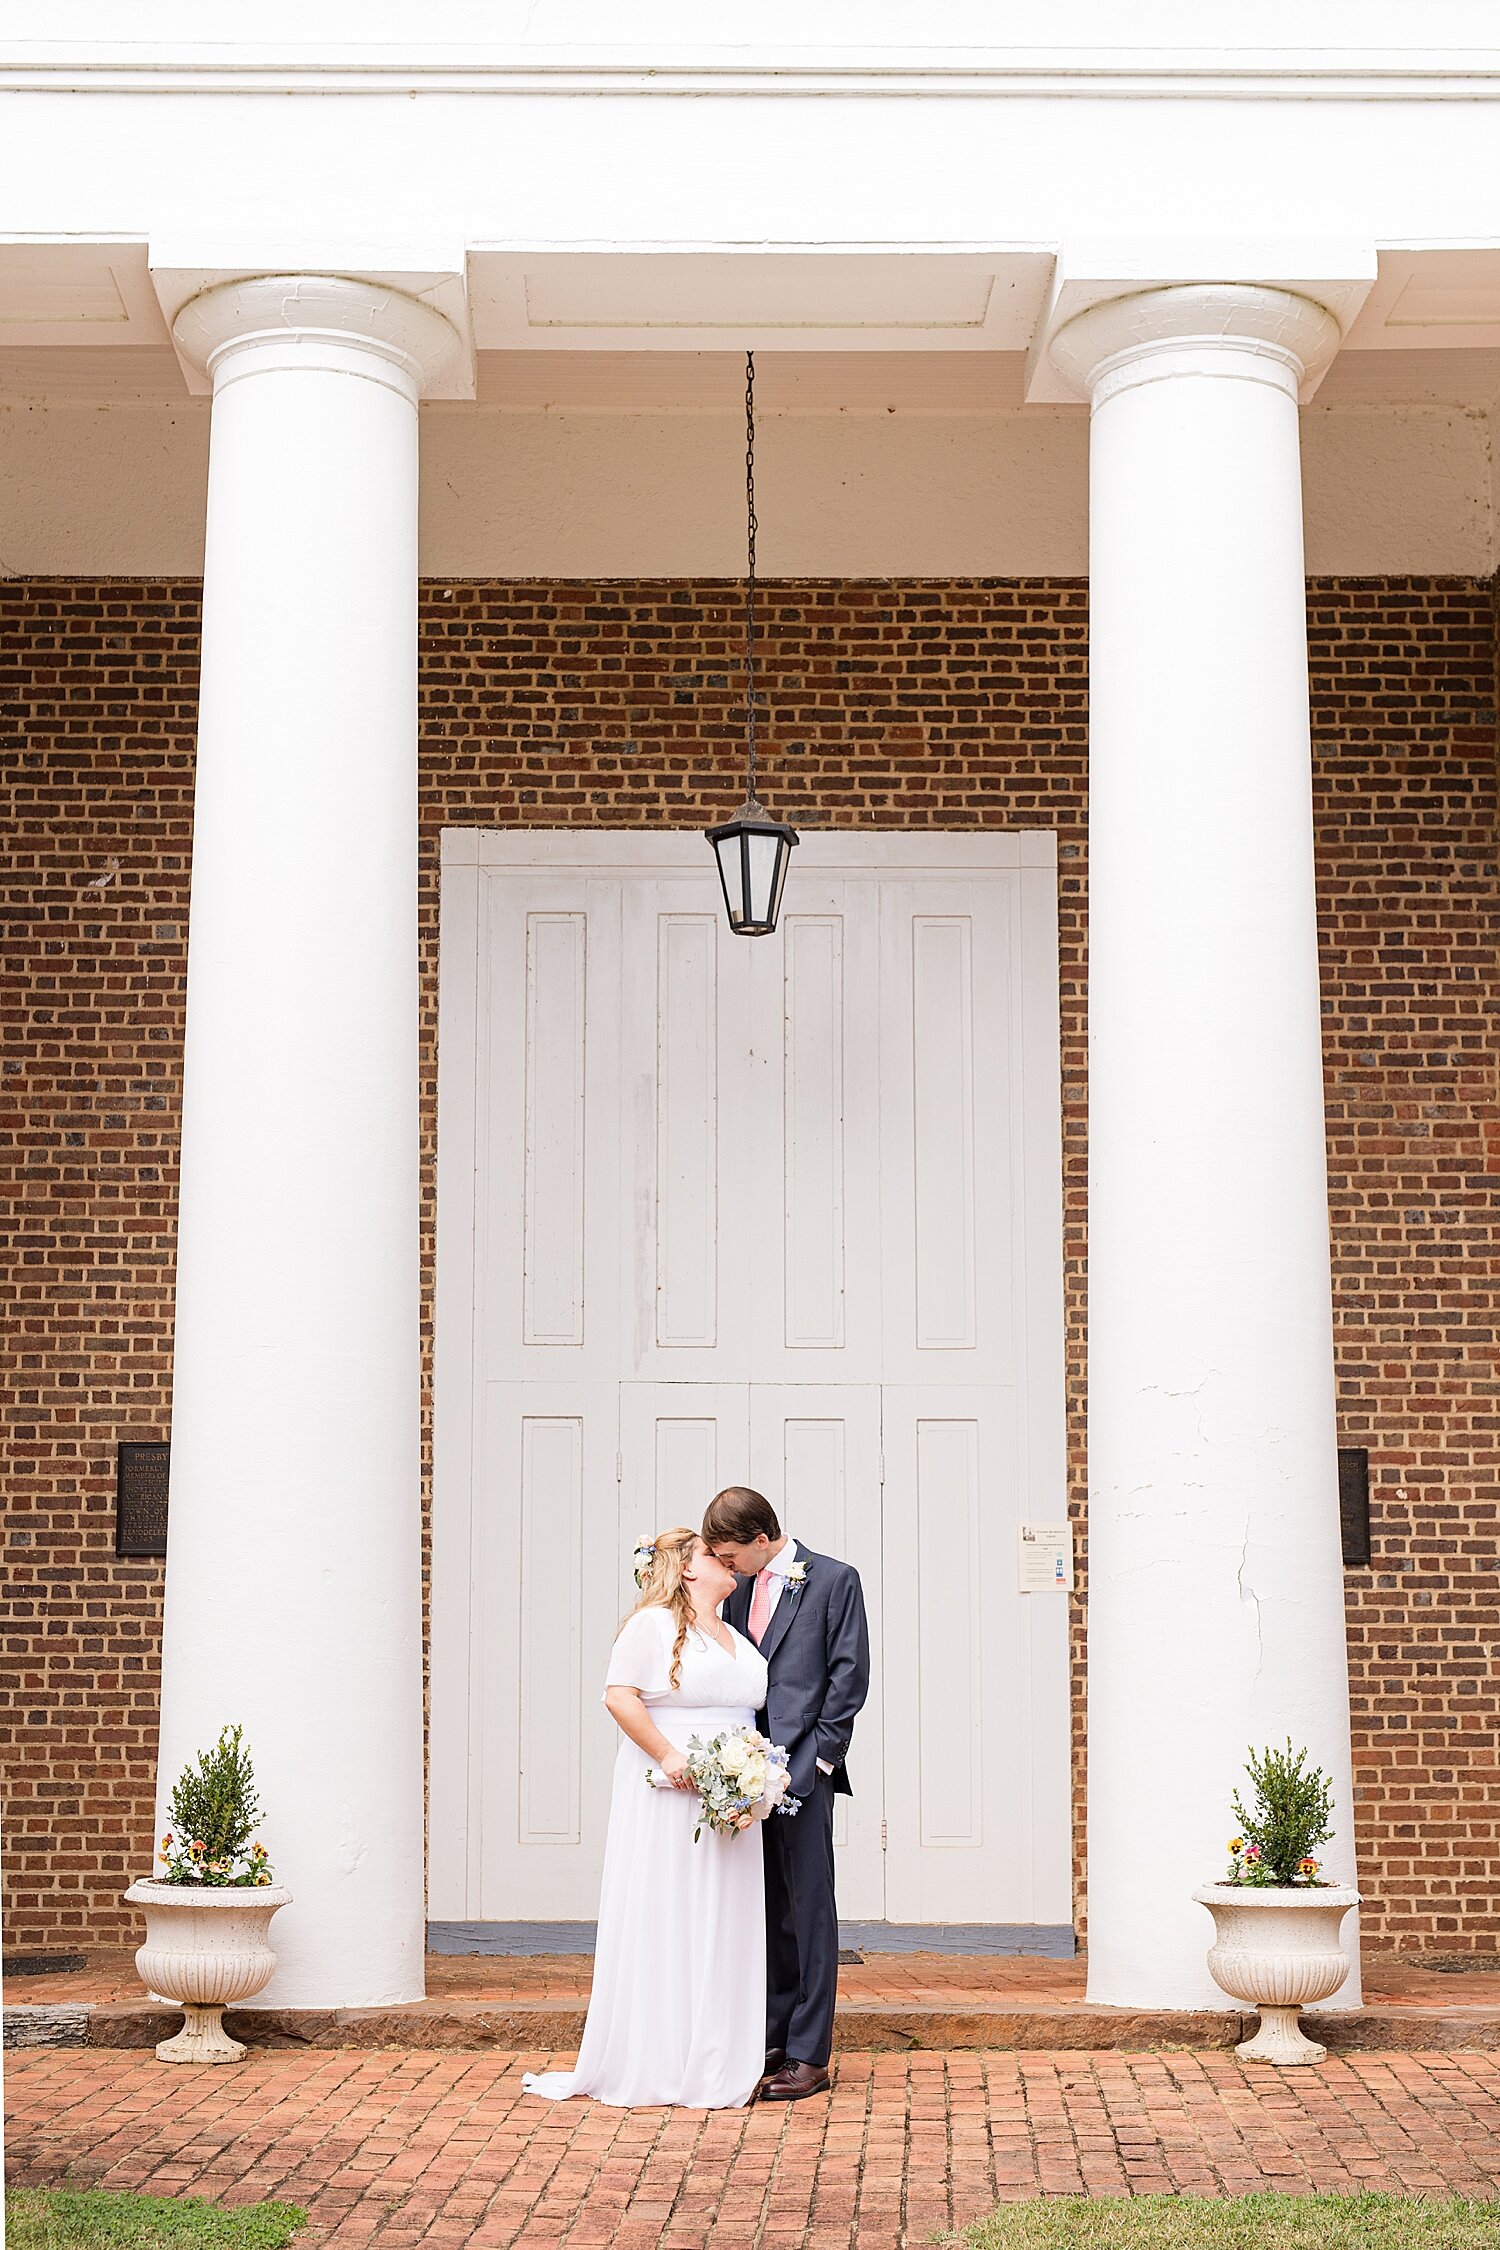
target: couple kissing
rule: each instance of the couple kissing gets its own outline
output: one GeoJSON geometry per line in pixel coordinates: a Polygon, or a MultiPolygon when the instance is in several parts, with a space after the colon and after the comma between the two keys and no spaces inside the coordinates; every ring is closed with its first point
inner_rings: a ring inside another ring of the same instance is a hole
{"type": "Polygon", "coordinates": [[[834,1796],[850,1791],[845,1762],[853,1727],[868,1693],[870,1654],[862,1590],[856,1570],[786,1537],[769,1502],[747,1487],[728,1487],[711,1501],[699,1532],[678,1526],[636,1548],[637,1600],[611,1650],[603,1699],[621,1735],[613,1777],[589,2010],[575,2069],[526,2077],[526,2091],[554,2101],[585,2095],[611,2106],[741,2107],[753,2100],[794,2101],[828,2089],[839,1952],[832,1828],[834,1796]]]}

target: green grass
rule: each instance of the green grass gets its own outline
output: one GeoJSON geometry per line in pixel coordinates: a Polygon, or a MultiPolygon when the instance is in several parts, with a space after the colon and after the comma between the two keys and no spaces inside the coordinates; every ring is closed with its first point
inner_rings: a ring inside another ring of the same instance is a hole
{"type": "Polygon", "coordinates": [[[17,2191],[5,2196],[8,2250],[283,2250],[306,2221],[306,2214],[294,2205],[274,2202],[223,2207],[199,2198],[159,2198],[102,2191],[17,2191]]]}
{"type": "Polygon", "coordinates": [[[1297,2196],[1272,2193],[1225,2199],[1163,2196],[1087,2200],[1076,2198],[1008,2204],[966,2233],[974,2250],[1500,2250],[1500,2201],[1429,2200],[1380,2194],[1297,2196]]]}

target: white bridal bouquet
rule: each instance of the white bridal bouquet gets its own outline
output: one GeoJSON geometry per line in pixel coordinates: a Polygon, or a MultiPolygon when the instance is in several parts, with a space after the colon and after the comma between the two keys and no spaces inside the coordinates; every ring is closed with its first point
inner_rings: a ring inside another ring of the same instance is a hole
{"type": "MultiPolygon", "coordinates": [[[[794,1816],[800,1809],[800,1800],[789,1795],[789,1754],[754,1729],[725,1730],[705,1745],[696,1735],[688,1742],[686,1771],[700,1797],[699,1816],[693,1833],[696,1842],[706,1827],[720,1834],[737,1834],[774,1812],[794,1816]]],[[[655,1788],[671,1785],[650,1768],[645,1779],[655,1788]]]]}

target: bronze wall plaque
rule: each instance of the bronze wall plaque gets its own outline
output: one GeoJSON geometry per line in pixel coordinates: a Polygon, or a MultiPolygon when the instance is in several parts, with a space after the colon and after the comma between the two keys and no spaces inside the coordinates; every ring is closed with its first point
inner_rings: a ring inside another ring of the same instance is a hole
{"type": "Polygon", "coordinates": [[[1338,1453],[1339,1490],[1342,1553],[1345,1566],[1368,1567],[1372,1561],[1369,1499],[1369,1453],[1367,1448],[1339,1448],[1338,1453]]]}
{"type": "Polygon", "coordinates": [[[169,1467],[170,1443],[163,1441],[118,1441],[117,1452],[116,1553],[122,1557],[166,1556],[167,1545],[169,1467]]]}

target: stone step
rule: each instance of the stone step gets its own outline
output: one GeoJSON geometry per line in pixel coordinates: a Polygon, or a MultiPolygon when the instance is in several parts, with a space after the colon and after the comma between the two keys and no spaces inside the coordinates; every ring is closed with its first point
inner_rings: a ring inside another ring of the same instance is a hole
{"type": "MultiPolygon", "coordinates": [[[[1229,2049],[1252,2033],[1256,2017],[1236,2011],[1154,2011],[1106,2008],[1081,2002],[897,2007],[876,2002],[843,2002],[837,2013],[836,2045],[845,2051],[1070,2050],[1229,2049]]],[[[224,2021],[232,2036],[260,2048],[494,2050],[539,2055],[576,2051],[586,2014],[581,2002],[433,1999],[402,2006],[342,2009],[230,2009],[224,2021]]],[[[1309,2034],[1339,2053],[1376,2049],[1414,2052],[1495,2050],[1500,2047],[1500,2007],[1383,2006],[1303,2016],[1309,2034]]],[[[143,2003],[57,2003],[5,2008],[5,2047],[151,2048],[181,2027],[180,2011],[143,2003]]]]}

